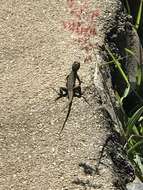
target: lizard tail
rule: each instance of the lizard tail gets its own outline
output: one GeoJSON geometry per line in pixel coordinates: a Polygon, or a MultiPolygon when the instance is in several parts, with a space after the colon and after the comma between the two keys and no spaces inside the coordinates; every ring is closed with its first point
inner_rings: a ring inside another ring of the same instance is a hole
{"type": "Polygon", "coordinates": [[[70,113],[71,108],[72,104],[72,100],[69,104],[68,112],[64,121],[62,128],[60,129],[59,136],[60,136],[64,128],[70,113]]]}

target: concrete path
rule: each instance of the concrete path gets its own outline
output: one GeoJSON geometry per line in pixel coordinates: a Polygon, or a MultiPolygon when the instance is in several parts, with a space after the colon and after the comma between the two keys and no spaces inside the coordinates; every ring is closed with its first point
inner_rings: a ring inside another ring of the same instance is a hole
{"type": "Polygon", "coordinates": [[[103,16],[109,16],[114,10],[112,1],[102,1],[84,0],[80,1],[72,0],[1,0],[0,13],[0,190],[58,190],[62,189],[66,190],[81,189],[113,189],[111,182],[111,173],[108,167],[101,166],[101,176],[96,176],[93,181],[93,176],[85,175],[83,168],[78,166],[82,161],[95,166],[101,146],[105,140],[106,129],[103,115],[96,112],[98,105],[99,95],[94,89],[94,80],[99,89],[103,90],[100,81],[100,76],[96,75],[95,68],[95,63],[100,60],[97,49],[97,44],[102,44],[104,34],[102,30],[103,16]],[[81,98],[74,98],[72,110],[66,125],[63,131],[61,140],[59,141],[58,132],[63,123],[67,110],[62,111],[68,102],[66,98],[61,99],[55,103],[56,93],[52,88],[58,90],[60,86],[65,86],[65,79],[71,68],[73,61],[78,61],[82,64],[79,74],[83,82],[82,87],[85,91],[85,95],[91,107],[81,98]]]}

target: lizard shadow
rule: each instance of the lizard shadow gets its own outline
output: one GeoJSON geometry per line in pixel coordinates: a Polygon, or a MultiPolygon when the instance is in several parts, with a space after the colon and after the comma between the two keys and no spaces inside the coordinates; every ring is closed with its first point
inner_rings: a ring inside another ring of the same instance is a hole
{"type": "MultiPolygon", "coordinates": [[[[101,184],[97,185],[97,184],[92,181],[94,180],[85,179],[77,178],[71,182],[73,183],[73,184],[84,187],[85,190],[89,189],[88,188],[92,189],[90,188],[96,189],[101,187],[102,186],[101,184]]],[[[98,173],[95,168],[94,168],[90,165],[84,162],[80,162],[82,163],[79,163],[79,167],[80,167],[82,168],[85,175],[88,175],[93,176],[97,173],[98,175],[98,173]]]]}
{"type": "MultiPolygon", "coordinates": [[[[118,177],[114,179],[113,184],[117,187],[121,186],[125,186],[127,183],[132,182],[135,178],[134,170],[132,166],[128,160],[127,157],[126,153],[122,146],[123,141],[120,135],[117,131],[112,131],[112,132],[107,138],[104,144],[100,153],[100,156],[96,166],[94,167],[86,163],[80,163],[79,166],[83,168],[84,174],[93,176],[94,179],[95,174],[99,174],[98,172],[99,166],[101,163],[105,165],[108,167],[110,166],[105,164],[105,163],[100,162],[103,156],[104,151],[106,150],[107,155],[110,156],[111,159],[113,163],[113,167],[116,172],[118,177]]],[[[90,183],[88,182],[90,185],[91,188],[91,184],[94,185],[92,179],[92,184],[90,181],[90,183]]],[[[80,180],[79,181],[80,183],[80,180]]]]}
{"type": "Polygon", "coordinates": [[[87,190],[87,188],[91,188],[96,189],[101,187],[101,185],[97,185],[90,182],[90,180],[86,179],[88,180],[85,180],[77,178],[78,179],[73,180],[72,183],[76,185],[84,187],[84,190],[87,190]]]}

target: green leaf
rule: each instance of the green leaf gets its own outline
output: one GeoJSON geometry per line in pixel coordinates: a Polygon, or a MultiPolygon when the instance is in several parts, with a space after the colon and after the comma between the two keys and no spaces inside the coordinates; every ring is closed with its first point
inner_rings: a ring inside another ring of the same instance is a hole
{"type": "Polygon", "coordinates": [[[143,112],[143,105],[142,107],[138,109],[128,121],[127,124],[127,131],[126,135],[128,136],[130,132],[131,132],[133,127],[137,122],[141,116],[143,112]]]}
{"type": "Polygon", "coordinates": [[[143,0],[140,0],[140,4],[137,17],[135,25],[135,29],[138,30],[141,20],[142,9],[143,1],[143,0]]]}
{"type": "Polygon", "coordinates": [[[139,141],[135,144],[132,146],[131,147],[127,152],[129,154],[135,150],[139,145],[143,144],[143,140],[142,140],[140,141],[139,141]]]}
{"type": "Polygon", "coordinates": [[[119,60],[115,58],[115,57],[109,49],[105,46],[105,48],[113,60],[115,65],[119,71],[121,75],[125,81],[127,85],[127,88],[125,90],[123,95],[120,100],[120,105],[122,106],[123,99],[126,98],[129,93],[130,89],[130,84],[128,78],[124,72],[119,61],[117,61],[119,60]]]}
{"type": "Polygon", "coordinates": [[[135,56],[134,52],[131,50],[127,48],[125,48],[125,51],[133,56],[135,56]]]}
{"type": "Polygon", "coordinates": [[[125,0],[126,5],[128,14],[131,15],[130,7],[128,1],[129,0],[125,0]]]}

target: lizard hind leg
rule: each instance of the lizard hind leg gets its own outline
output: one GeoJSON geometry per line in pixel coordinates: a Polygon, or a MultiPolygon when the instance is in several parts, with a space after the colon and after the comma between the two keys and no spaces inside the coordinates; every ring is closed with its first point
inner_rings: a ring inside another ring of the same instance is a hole
{"type": "Polygon", "coordinates": [[[86,103],[90,106],[92,106],[90,104],[84,95],[84,92],[81,92],[81,86],[79,85],[80,86],[76,86],[74,89],[74,96],[80,98],[82,97],[86,103]]]}
{"type": "Polygon", "coordinates": [[[60,92],[58,92],[56,91],[58,95],[58,97],[54,100],[56,101],[63,97],[66,97],[68,94],[67,88],[63,87],[60,87],[60,92]]]}
{"type": "Polygon", "coordinates": [[[78,87],[77,85],[74,89],[74,96],[80,98],[82,97],[87,104],[91,106],[90,104],[84,95],[84,92],[81,92],[81,86],[79,85],[78,87]]]}
{"type": "Polygon", "coordinates": [[[80,98],[82,95],[81,88],[80,84],[79,86],[74,87],[73,92],[74,90],[74,96],[80,98]]]}

